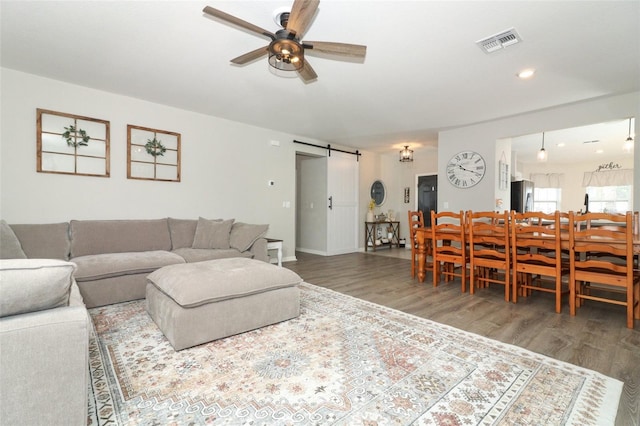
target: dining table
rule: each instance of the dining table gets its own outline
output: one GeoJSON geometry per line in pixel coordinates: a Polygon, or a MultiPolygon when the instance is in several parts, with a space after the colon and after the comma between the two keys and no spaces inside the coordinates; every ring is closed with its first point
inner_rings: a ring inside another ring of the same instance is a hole
{"type": "MultiPolygon", "coordinates": [[[[420,227],[415,229],[415,235],[417,246],[418,270],[417,274],[419,282],[424,282],[426,277],[426,270],[425,268],[428,248],[432,243],[432,232],[430,227],[420,227]]],[[[633,249],[634,255],[640,259],[640,231],[635,227],[633,237],[633,249]]],[[[561,247],[564,251],[569,249],[569,236],[568,232],[561,232],[561,247]]]]}

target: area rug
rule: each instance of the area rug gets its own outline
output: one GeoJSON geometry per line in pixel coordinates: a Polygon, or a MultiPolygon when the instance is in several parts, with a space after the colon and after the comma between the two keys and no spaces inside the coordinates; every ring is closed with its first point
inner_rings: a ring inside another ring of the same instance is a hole
{"type": "Polygon", "coordinates": [[[301,287],[301,314],[298,318],[189,349],[175,352],[145,310],[143,300],[90,309],[95,329],[90,345],[89,425],[488,425],[606,425],[614,423],[622,386],[621,382],[592,371],[447,326],[305,283],[301,287]]]}

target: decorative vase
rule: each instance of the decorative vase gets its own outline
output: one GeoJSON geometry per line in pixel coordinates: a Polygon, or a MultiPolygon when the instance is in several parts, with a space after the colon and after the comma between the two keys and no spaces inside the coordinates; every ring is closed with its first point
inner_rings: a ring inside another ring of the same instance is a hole
{"type": "Polygon", "coordinates": [[[366,219],[367,222],[374,222],[374,215],[372,210],[368,210],[367,212],[366,219]]]}

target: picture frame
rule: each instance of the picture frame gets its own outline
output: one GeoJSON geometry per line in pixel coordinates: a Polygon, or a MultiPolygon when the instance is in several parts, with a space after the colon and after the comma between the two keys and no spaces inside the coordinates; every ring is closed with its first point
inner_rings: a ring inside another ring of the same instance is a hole
{"type": "Polygon", "coordinates": [[[181,178],[181,133],[128,124],[127,129],[127,179],[150,180],[172,182],[180,182],[181,178]]]}
{"type": "Polygon", "coordinates": [[[509,179],[509,164],[504,161],[500,160],[498,164],[499,164],[499,189],[502,190],[506,190],[508,189],[509,179]]]}
{"type": "Polygon", "coordinates": [[[110,122],[105,120],[38,108],[36,112],[37,157],[36,164],[37,172],[100,177],[110,177],[110,122]]]}

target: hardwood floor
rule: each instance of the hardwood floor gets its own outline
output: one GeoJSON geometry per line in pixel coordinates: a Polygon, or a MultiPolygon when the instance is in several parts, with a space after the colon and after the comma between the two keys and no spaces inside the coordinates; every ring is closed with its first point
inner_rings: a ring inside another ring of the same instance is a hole
{"type": "Polygon", "coordinates": [[[519,298],[517,304],[504,302],[504,289],[501,285],[479,290],[473,295],[460,293],[460,281],[439,284],[435,289],[432,284],[432,275],[428,271],[426,282],[420,283],[411,277],[407,250],[383,250],[374,254],[358,253],[328,257],[296,252],[297,262],[286,262],[283,266],[296,272],[307,282],[438,322],[517,346],[602,373],[625,382],[615,425],[640,425],[640,321],[636,320],[635,329],[631,330],[626,328],[624,307],[588,301],[574,317],[570,316],[568,301],[563,299],[562,313],[556,315],[553,295],[537,292],[526,298],[519,298]]]}

